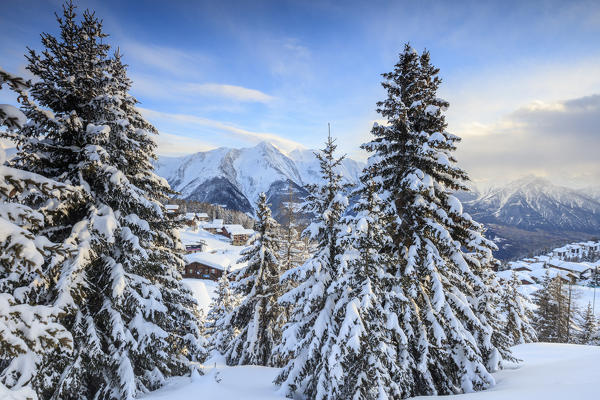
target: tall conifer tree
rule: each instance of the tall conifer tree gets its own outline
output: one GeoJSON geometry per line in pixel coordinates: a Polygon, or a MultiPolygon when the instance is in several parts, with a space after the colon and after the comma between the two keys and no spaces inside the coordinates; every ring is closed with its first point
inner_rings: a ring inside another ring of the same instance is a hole
{"type": "Polygon", "coordinates": [[[245,249],[239,262],[248,262],[247,266],[235,272],[234,293],[243,298],[238,306],[233,309],[226,321],[224,329],[240,331],[227,346],[226,356],[228,365],[245,365],[250,364],[268,366],[274,366],[273,349],[280,340],[282,326],[279,325],[282,309],[277,300],[281,294],[280,275],[280,267],[278,257],[278,241],[276,237],[276,222],[271,216],[271,212],[264,193],[260,193],[256,208],[257,222],[254,228],[257,232],[252,245],[245,249]]]}
{"type": "Polygon", "coordinates": [[[356,216],[346,218],[351,230],[343,239],[345,249],[339,273],[332,284],[332,291],[340,294],[335,306],[335,341],[330,358],[339,360],[339,364],[333,371],[329,399],[393,399],[405,397],[412,392],[410,379],[411,361],[408,351],[407,337],[400,325],[396,311],[399,304],[405,303],[406,296],[399,296],[397,278],[388,272],[397,262],[390,253],[380,252],[392,241],[385,228],[389,214],[385,212],[387,206],[379,199],[374,181],[368,174],[362,177],[363,185],[360,198],[354,208],[356,216]]]}
{"type": "Polygon", "coordinates": [[[208,351],[216,350],[221,353],[225,352],[227,347],[233,338],[237,333],[233,327],[229,327],[225,325],[225,319],[233,310],[238,304],[238,299],[234,294],[231,287],[231,283],[229,279],[229,271],[227,268],[223,273],[217,284],[214,297],[210,305],[209,311],[205,320],[205,334],[208,339],[208,351]]]}
{"type": "Polygon", "coordinates": [[[493,279],[491,251],[495,246],[483,237],[482,227],[464,213],[460,201],[451,193],[468,189],[466,172],[457,167],[453,153],[460,138],[447,132],[444,112],[449,104],[436,95],[441,82],[438,69],[431,65],[427,51],[420,56],[407,44],[393,71],[384,75],[383,87],[389,92],[387,98],[378,104],[378,111],[387,121],[387,125],[375,125],[372,131],[374,139],[362,147],[373,154],[368,167],[376,178],[381,199],[389,203],[389,211],[394,216],[386,227],[393,240],[384,250],[401,260],[389,271],[399,278],[409,301],[399,311],[408,338],[409,354],[412,359],[413,395],[446,394],[484,389],[495,383],[489,372],[496,368],[502,355],[510,354],[505,338],[491,318],[494,313],[494,303],[486,301],[494,296],[487,285],[493,279]]]}
{"type": "Polygon", "coordinates": [[[581,317],[581,321],[579,326],[579,330],[577,336],[577,343],[585,345],[600,345],[600,332],[597,319],[594,314],[591,302],[589,302],[586,308],[581,317]]]}
{"type": "Polygon", "coordinates": [[[511,344],[514,345],[532,342],[536,340],[536,334],[531,323],[533,316],[529,302],[518,290],[521,283],[514,270],[503,296],[501,311],[505,315],[504,328],[506,333],[511,339],[511,344]]]}
{"type": "Polygon", "coordinates": [[[22,130],[15,166],[84,189],[85,202],[71,205],[70,212],[48,229],[50,240],[66,241],[77,248],[72,265],[59,271],[53,290],[53,302],[70,314],[63,322],[74,338],[74,353],[53,393],[54,398],[130,399],[138,394],[160,387],[167,377],[189,373],[191,360],[201,355],[200,333],[196,321],[198,314],[197,305],[191,293],[180,282],[183,269],[182,248],[174,222],[170,221],[161,202],[171,193],[167,183],[151,171],[156,146],[151,137],[156,131],[136,109],[136,100],[128,94],[131,84],[119,54],[110,57],[101,22],[89,11],[84,12],[81,22],[77,22],[74,5],[68,2],[59,21],[60,37],[42,34],[43,53],[30,50],[27,69],[37,78],[30,92],[35,101],[25,105],[25,112],[30,122],[22,130]]]}
{"type": "Polygon", "coordinates": [[[291,396],[295,393],[313,399],[326,399],[331,390],[335,375],[339,375],[335,370],[338,360],[330,356],[335,342],[334,333],[336,329],[334,317],[335,305],[340,295],[330,287],[339,272],[341,256],[344,252],[342,247],[341,238],[346,229],[342,217],[348,205],[340,175],[337,170],[343,159],[335,157],[336,146],[334,139],[329,136],[324,149],[316,154],[319,164],[323,183],[308,186],[308,195],[303,209],[304,213],[315,216],[313,220],[303,233],[315,242],[316,248],[315,254],[303,264],[286,272],[282,280],[293,280],[293,288],[283,295],[279,301],[284,305],[292,308],[290,320],[285,329],[282,342],[276,351],[282,360],[289,360],[277,378],[276,383],[282,385],[282,390],[291,396]]]}
{"type": "MultiPolygon", "coordinates": [[[[36,398],[54,385],[60,377],[65,357],[73,351],[72,336],[60,322],[64,315],[64,310],[47,304],[46,297],[54,272],[65,265],[73,249],[64,244],[51,242],[43,233],[47,225],[63,212],[62,203],[66,198],[77,199],[77,189],[28,172],[5,166],[5,154],[0,144],[0,398],[36,398]],[[26,206],[28,202],[35,203],[33,207],[26,206]]],[[[17,130],[26,123],[26,116],[14,106],[0,104],[0,136],[15,140],[18,135],[17,130]]],[[[21,102],[27,102],[27,91],[29,83],[0,69],[0,90],[5,82],[17,94],[21,102]]]]}

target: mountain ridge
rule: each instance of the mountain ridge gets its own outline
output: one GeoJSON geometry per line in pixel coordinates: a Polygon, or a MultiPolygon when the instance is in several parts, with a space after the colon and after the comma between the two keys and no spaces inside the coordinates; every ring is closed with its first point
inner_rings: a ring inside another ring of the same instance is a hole
{"type": "MultiPolygon", "coordinates": [[[[269,142],[261,142],[255,146],[240,149],[223,147],[179,157],[160,157],[155,164],[156,173],[167,180],[173,189],[180,192],[180,198],[214,203],[253,214],[253,205],[261,192],[265,192],[272,205],[278,208],[283,199],[282,191],[287,191],[290,185],[295,196],[301,200],[306,196],[305,185],[319,182],[319,163],[314,154],[316,150],[304,149],[291,151],[288,156],[269,142]]],[[[355,184],[365,164],[346,158],[340,167],[346,183],[355,184]]]]}
{"type": "MultiPolygon", "coordinates": [[[[224,147],[180,157],[161,157],[156,163],[156,172],[168,181],[172,188],[180,193],[179,198],[216,204],[253,215],[255,202],[260,192],[265,192],[275,218],[281,221],[284,215],[283,206],[289,199],[289,189],[297,202],[301,202],[307,194],[305,185],[320,182],[319,163],[314,154],[316,150],[298,149],[286,154],[268,142],[261,142],[255,146],[237,149],[224,147]]],[[[600,236],[600,199],[596,199],[594,193],[555,185],[546,179],[533,176],[527,176],[501,186],[493,187],[481,192],[475,190],[457,194],[466,212],[488,229],[488,236],[497,242],[499,249],[495,254],[498,258],[507,259],[525,256],[531,252],[549,246],[561,245],[566,240],[575,241],[600,236]]],[[[366,164],[346,158],[338,171],[344,175],[344,183],[357,184],[362,170],[366,164]]]]}

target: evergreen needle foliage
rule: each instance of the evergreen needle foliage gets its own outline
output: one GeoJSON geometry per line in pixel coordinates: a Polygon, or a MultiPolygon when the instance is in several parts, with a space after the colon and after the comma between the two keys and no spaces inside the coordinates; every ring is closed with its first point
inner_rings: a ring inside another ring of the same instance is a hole
{"type": "MultiPolygon", "coordinates": [[[[202,341],[197,323],[198,309],[191,292],[182,285],[180,273],[183,269],[182,248],[176,229],[178,225],[169,219],[161,202],[172,194],[166,182],[152,173],[156,146],[151,136],[157,133],[136,108],[137,101],[128,92],[132,86],[119,53],[111,54],[101,22],[93,13],[86,11],[78,22],[73,4],[66,3],[62,17],[57,17],[61,36],[42,34],[43,51],[29,51],[27,68],[36,78],[24,107],[28,122],[15,137],[19,151],[12,162],[13,166],[77,188],[83,200],[65,199],[62,206],[66,211],[44,227],[49,239],[58,243],[66,243],[76,249],[71,261],[55,272],[46,299],[67,315],[60,320],[73,337],[73,353],[68,356],[58,382],[40,394],[44,397],[62,398],[131,399],[138,394],[161,387],[167,377],[189,373],[191,361],[202,357],[202,341]]],[[[35,205],[35,198],[28,205],[35,205]]]]}

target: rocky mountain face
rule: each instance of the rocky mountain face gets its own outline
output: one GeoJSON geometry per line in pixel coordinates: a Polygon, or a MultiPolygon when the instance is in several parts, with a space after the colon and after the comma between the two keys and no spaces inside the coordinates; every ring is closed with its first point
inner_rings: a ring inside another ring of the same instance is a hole
{"type": "Polygon", "coordinates": [[[547,180],[536,177],[526,177],[513,182],[505,186],[490,189],[474,198],[463,197],[464,207],[476,220],[485,224],[488,230],[487,236],[495,240],[499,248],[495,255],[501,259],[510,259],[524,256],[571,241],[584,240],[600,236],[600,202],[593,194],[582,191],[554,185],[547,180]]]}
{"type": "MultiPolygon", "coordinates": [[[[156,164],[156,173],[167,180],[173,189],[180,192],[179,198],[211,203],[253,214],[253,207],[260,192],[265,192],[273,209],[274,217],[278,217],[285,202],[289,201],[289,191],[292,190],[294,202],[301,202],[307,194],[304,188],[306,184],[316,183],[319,179],[319,164],[314,154],[315,150],[295,150],[286,155],[270,143],[262,142],[253,147],[238,149],[222,148],[181,157],[161,157],[156,164]]],[[[347,158],[341,166],[340,171],[347,183],[356,184],[364,164],[347,158]]]]}
{"type": "Polygon", "coordinates": [[[578,231],[594,233],[600,232],[600,202],[591,196],[576,190],[554,185],[547,180],[536,177],[526,177],[502,187],[492,189],[472,200],[466,201],[464,205],[475,219],[481,222],[508,225],[527,230],[533,230],[578,231]]]}
{"type": "MultiPolygon", "coordinates": [[[[272,207],[274,218],[282,220],[284,203],[289,202],[291,189],[294,202],[301,203],[307,193],[303,186],[319,182],[319,164],[312,150],[295,150],[286,155],[274,146],[265,141],[253,147],[240,149],[222,148],[181,157],[161,157],[156,164],[156,172],[168,180],[172,188],[180,192],[179,198],[221,205],[229,209],[242,211],[252,215],[254,205],[259,193],[265,192],[272,207]]],[[[575,190],[554,185],[546,180],[534,177],[527,177],[508,184],[479,193],[475,191],[457,195],[463,203],[464,209],[472,215],[474,219],[486,225],[489,237],[495,240],[499,248],[495,255],[502,260],[520,257],[569,242],[600,236],[600,198],[598,190],[589,189],[575,190]]],[[[365,164],[347,158],[339,168],[347,184],[356,184],[365,164]]]]}

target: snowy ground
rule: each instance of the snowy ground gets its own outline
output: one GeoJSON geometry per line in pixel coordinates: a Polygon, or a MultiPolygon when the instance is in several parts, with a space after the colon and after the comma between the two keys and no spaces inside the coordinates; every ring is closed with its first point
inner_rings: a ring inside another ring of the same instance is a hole
{"type": "Polygon", "coordinates": [[[191,289],[195,297],[199,304],[200,309],[204,311],[205,316],[208,312],[209,306],[212,299],[214,295],[214,292],[217,286],[217,282],[209,280],[196,279],[190,278],[183,279],[184,283],[191,289]]]}
{"type": "MultiPolygon", "coordinates": [[[[180,233],[181,238],[184,245],[190,244],[194,244],[202,240],[207,244],[204,253],[210,253],[218,255],[222,263],[223,268],[230,266],[234,269],[240,268],[244,264],[235,264],[240,257],[240,252],[244,247],[231,245],[231,241],[223,236],[210,233],[201,229],[195,230],[184,229],[180,233]]],[[[205,315],[208,311],[209,305],[214,293],[217,283],[213,281],[200,279],[187,278],[182,281],[191,289],[199,303],[200,308],[203,310],[205,315]]]]}
{"type": "MultiPolygon", "coordinates": [[[[535,343],[514,347],[515,355],[524,361],[515,368],[502,370],[494,375],[497,382],[496,386],[487,391],[454,396],[418,397],[422,399],[436,399],[494,400],[498,399],[509,400],[533,400],[538,399],[551,400],[558,399],[590,400],[598,398],[598,385],[600,381],[600,347],[562,344],[554,344],[535,343]]],[[[200,397],[224,400],[236,400],[241,399],[256,400],[281,399],[285,398],[272,383],[279,369],[253,366],[237,367],[224,366],[222,360],[212,360],[207,362],[204,376],[189,377],[172,379],[166,387],[142,397],[147,400],[194,400],[200,397]]]]}
{"type": "MultiPolygon", "coordinates": [[[[515,355],[524,361],[520,365],[506,369],[494,374],[497,383],[495,387],[487,391],[454,396],[435,397],[420,397],[420,399],[442,399],[491,400],[499,399],[522,400],[533,400],[537,399],[552,400],[576,399],[589,400],[598,398],[598,385],[600,381],[600,347],[559,344],[535,343],[515,347],[515,355]]],[[[184,400],[201,398],[212,398],[222,400],[246,399],[253,400],[285,399],[284,394],[279,392],[272,382],[277,374],[279,369],[253,366],[235,367],[226,367],[221,358],[214,358],[205,363],[205,376],[183,377],[171,379],[166,387],[141,398],[149,400],[184,400]]],[[[233,265],[243,247],[232,246],[225,238],[201,230],[197,232],[183,231],[182,236],[184,243],[194,243],[200,238],[207,242],[207,251],[227,255],[233,265]]],[[[217,282],[197,279],[184,279],[185,283],[191,288],[203,309],[206,313],[217,282]]],[[[592,287],[573,286],[579,294],[575,300],[580,307],[584,308],[594,295],[592,287]]],[[[530,295],[539,285],[525,285],[520,287],[524,294],[530,295]]],[[[600,314],[600,290],[598,290],[596,301],[596,313],[600,314]]]]}

